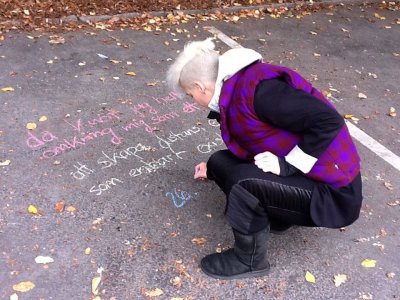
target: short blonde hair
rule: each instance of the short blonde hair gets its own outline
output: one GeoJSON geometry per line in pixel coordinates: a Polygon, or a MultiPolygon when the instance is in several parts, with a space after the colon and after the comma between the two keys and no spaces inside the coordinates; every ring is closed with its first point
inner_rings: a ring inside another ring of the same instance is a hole
{"type": "Polygon", "coordinates": [[[194,81],[198,80],[204,83],[212,83],[216,81],[218,70],[218,61],[219,55],[215,50],[215,45],[211,37],[203,41],[193,41],[186,44],[183,51],[178,56],[175,61],[170,67],[167,73],[167,84],[173,91],[179,94],[184,94],[184,88],[188,88],[191,87],[194,81]]]}

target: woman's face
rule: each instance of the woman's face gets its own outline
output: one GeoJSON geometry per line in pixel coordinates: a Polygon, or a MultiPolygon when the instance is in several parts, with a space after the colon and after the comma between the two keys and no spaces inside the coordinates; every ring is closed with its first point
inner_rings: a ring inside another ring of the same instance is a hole
{"type": "Polygon", "coordinates": [[[193,87],[186,88],[184,89],[187,95],[193,98],[196,103],[201,106],[207,108],[210,101],[214,93],[214,88],[211,84],[207,85],[200,82],[196,82],[191,86],[193,87]]]}

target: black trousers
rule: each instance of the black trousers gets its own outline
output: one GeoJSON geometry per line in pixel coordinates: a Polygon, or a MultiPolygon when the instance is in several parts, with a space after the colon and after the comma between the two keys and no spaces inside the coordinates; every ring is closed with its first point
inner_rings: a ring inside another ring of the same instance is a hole
{"type": "Polygon", "coordinates": [[[227,199],[225,214],[228,222],[234,229],[244,234],[251,234],[268,227],[270,223],[288,224],[306,226],[315,226],[310,216],[310,205],[313,187],[316,183],[312,180],[299,173],[286,177],[282,177],[269,173],[264,172],[260,169],[251,161],[245,161],[237,158],[228,150],[222,150],[213,154],[209,159],[207,163],[207,177],[215,181],[225,194],[227,199]]]}

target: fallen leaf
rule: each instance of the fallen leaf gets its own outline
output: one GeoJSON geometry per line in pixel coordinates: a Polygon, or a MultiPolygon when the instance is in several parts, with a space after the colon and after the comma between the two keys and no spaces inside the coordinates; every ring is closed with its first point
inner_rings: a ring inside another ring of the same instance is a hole
{"type": "Polygon", "coordinates": [[[191,240],[193,244],[200,245],[201,245],[205,244],[207,240],[205,238],[199,237],[201,238],[194,238],[191,240]]]}
{"type": "Polygon", "coordinates": [[[111,62],[115,64],[119,64],[121,61],[110,59],[110,63],[111,62]]]}
{"type": "Polygon", "coordinates": [[[28,212],[32,214],[36,214],[38,213],[38,209],[33,205],[29,205],[28,208],[28,212]]]}
{"type": "Polygon", "coordinates": [[[339,275],[334,275],[334,282],[336,287],[339,287],[341,284],[346,282],[347,280],[347,275],[343,274],[337,274],[339,275]]]}
{"type": "Polygon", "coordinates": [[[102,54],[98,53],[97,54],[100,58],[107,59],[108,59],[108,57],[102,54]]]}
{"type": "Polygon", "coordinates": [[[363,267],[368,268],[374,268],[376,265],[376,260],[370,259],[366,259],[362,261],[361,264],[363,267]]]}
{"type": "Polygon", "coordinates": [[[392,207],[399,205],[400,205],[400,200],[396,200],[392,202],[389,202],[386,204],[392,207]]]}
{"type": "Polygon", "coordinates": [[[129,72],[127,72],[126,75],[132,76],[136,76],[137,74],[135,72],[131,71],[129,72]]]}
{"type": "Polygon", "coordinates": [[[63,201],[60,201],[56,203],[54,207],[54,209],[57,213],[61,213],[64,209],[65,205],[63,201]]]}
{"type": "Polygon", "coordinates": [[[68,206],[66,209],[67,212],[74,213],[76,210],[77,209],[73,206],[68,206]]]}
{"type": "Polygon", "coordinates": [[[32,130],[38,127],[37,126],[35,123],[31,122],[29,123],[27,123],[26,127],[28,130],[32,130]]]}
{"type": "Polygon", "coordinates": [[[312,35],[317,35],[317,32],[312,31],[308,32],[312,35]]]}
{"type": "Polygon", "coordinates": [[[84,252],[86,254],[84,255],[89,255],[91,253],[91,249],[89,248],[90,247],[86,248],[84,252]]]}
{"type": "Polygon", "coordinates": [[[318,53],[314,53],[312,54],[316,57],[320,57],[322,55],[318,53]]]}
{"type": "Polygon", "coordinates": [[[389,182],[384,182],[384,185],[388,190],[392,191],[393,189],[393,185],[389,182]]]}
{"type": "Polygon", "coordinates": [[[61,162],[57,160],[56,160],[52,163],[55,165],[59,165],[61,162]]]}
{"type": "Polygon", "coordinates": [[[99,294],[98,293],[98,289],[101,279],[101,277],[99,276],[97,276],[92,279],[92,293],[95,295],[99,294]]]}
{"type": "Polygon", "coordinates": [[[0,89],[2,90],[0,91],[6,92],[10,92],[14,91],[14,88],[10,87],[5,87],[0,89]]]}
{"type": "Polygon", "coordinates": [[[177,288],[180,288],[182,285],[182,281],[180,277],[178,276],[175,277],[170,280],[170,281],[173,286],[177,288]]]}
{"type": "Polygon", "coordinates": [[[9,165],[11,161],[10,160],[6,160],[4,161],[0,161],[0,166],[8,166],[9,165]]]}
{"type": "Polygon", "coordinates": [[[49,44],[63,44],[65,43],[65,39],[64,38],[57,35],[54,35],[50,36],[49,44]]]}
{"type": "Polygon", "coordinates": [[[323,93],[324,97],[328,97],[327,98],[332,96],[331,92],[327,91],[324,90],[323,93]]]}
{"type": "Polygon", "coordinates": [[[146,86],[156,86],[157,84],[157,82],[150,82],[146,84],[148,85],[146,86]]]}
{"type": "Polygon", "coordinates": [[[54,61],[53,60],[49,60],[48,59],[47,64],[53,64],[54,61]]]}
{"type": "Polygon", "coordinates": [[[307,271],[305,275],[305,278],[307,282],[314,283],[316,282],[315,279],[314,275],[308,271],[307,271]]]}
{"type": "Polygon", "coordinates": [[[35,262],[39,264],[46,264],[54,262],[54,259],[50,258],[52,257],[46,256],[38,256],[35,258],[35,262]]]}
{"type": "Polygon", "coordinates": [[[20,292],[26,292],[34,288],[35,286],[35,284],[30,281],[23,281],[25,282],[21,282],[15,285],[13,285],[13,290],[20,292]]]}
{"type": "Polygon", "coordinates": [[[47,117],[46,116],[42,116],[39,118],[39,122],[43,122],[47,120],[47,117]]]}
{"type": "Polygon", "coordinates": [[[390,272],[386,273],[386,276],[390,279],[394,278],[395,277],[395,273],[393,272],[390,272]]]}
{"type": "Polygon", "coordinates": [[[390,107],[388,115],[392,117],[396,117],[397,115],[396,111],[394,107],[390,107]]]}
{"type": "Polygon", "coordinates": [[[164,293],[161,289],[157,288],[153,290],[145,291],[145,295],[149,297],[154,297],[159,296],[164,294],[164,293]]]}
{"type": "Polygon", "coordinates": [[[84,60],[83,62],[79,62],[78,65],[81,66],[85,66],[86,64],[86,63],[84,60]]]}
{"type": "Polygon", "coordinates": [[[360,92],[359,94],[358,92],[358,98],[362,99],[366,99],[368,97],[366,95],[360,92]]]}
{"type": "Polygon", "coordinates": [[[353,115],[351,114],[346,114],[345,113],[344,118],[347,119],[354,121],[356,123],[360,120],[353,115]]]}

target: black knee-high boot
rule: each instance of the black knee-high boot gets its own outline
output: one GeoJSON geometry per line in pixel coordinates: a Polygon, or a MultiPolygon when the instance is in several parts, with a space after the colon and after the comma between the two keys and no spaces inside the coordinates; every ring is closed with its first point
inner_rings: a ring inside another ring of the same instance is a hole
{"type": "Polygon", "coordinates": [[[202,271],[213,278],[229,280],[230,279],[234,279],[263,276],[267,274],[270,268],[267,258],[267,241],[269,233],[269,227],[256,233],[248,235],[244,235],[233,229],[235,241],[234,247],[222,253],[214,253],[203,258],[201,262],[201,267],[202,271]]]}

